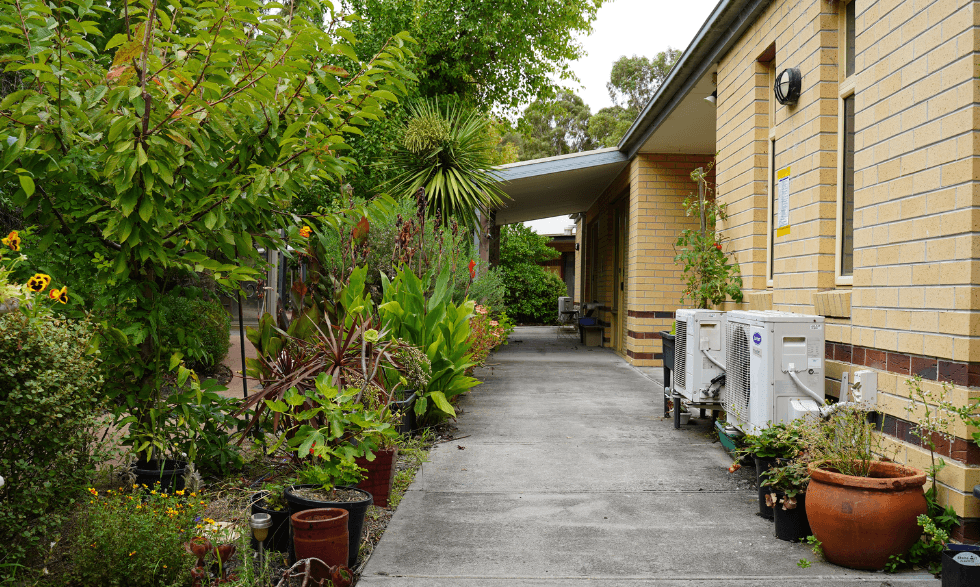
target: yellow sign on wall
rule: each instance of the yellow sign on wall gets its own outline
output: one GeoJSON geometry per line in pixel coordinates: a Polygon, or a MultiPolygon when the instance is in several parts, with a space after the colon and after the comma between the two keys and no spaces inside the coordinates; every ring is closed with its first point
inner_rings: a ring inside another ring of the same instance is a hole
{"type": "Polygon", "coordinates": [[[789,166],[777,171],[777,183],[778,205],[776,232],[776,237],[781,237],[790,234],[789,211],[790,178],[792,169],[789,166]]]}

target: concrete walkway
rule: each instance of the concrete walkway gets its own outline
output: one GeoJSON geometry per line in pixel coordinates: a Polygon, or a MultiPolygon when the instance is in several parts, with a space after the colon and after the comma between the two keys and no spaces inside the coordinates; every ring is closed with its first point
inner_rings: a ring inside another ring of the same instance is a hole
{"type": "Polygon", "coordinates": [[[518,328],[508,345],[491,357],[492,367],[479,374],[484,383],[463,399],[457,440],[438,445],[404,498],[362,575],[359,587],[596,586],[731,586],[798,587],[816,585],[937,586],[941,583],[921,571],[890,575],[852,571],[818,561],[807,547],[774,539],[772,524],[759,517],[756,493],[745,470],[733,476],[726,471],[731,460],[712,438],[708,419],[678,431],[662,415],[661,387],[607,349],[581,347],[569,339],[556,340],[555,328],[518,328]],[[796,562],[806,557],[814,563],[801,570],[796,562]]]}

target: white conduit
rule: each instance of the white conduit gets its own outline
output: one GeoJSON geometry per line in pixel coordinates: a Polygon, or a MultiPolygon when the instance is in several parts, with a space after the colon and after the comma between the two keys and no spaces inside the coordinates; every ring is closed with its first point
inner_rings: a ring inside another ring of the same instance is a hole
{"type": "Polygon", "coordinates": [[[793,382],[803,391],[810,396],[820,404],[824,404],[825,398],[820,396],[815,392],[806,387],[803,383],[798,377],[794,371],[792,365],[790,365],[790,370],[789,368],[788,373],[793,382]]]}

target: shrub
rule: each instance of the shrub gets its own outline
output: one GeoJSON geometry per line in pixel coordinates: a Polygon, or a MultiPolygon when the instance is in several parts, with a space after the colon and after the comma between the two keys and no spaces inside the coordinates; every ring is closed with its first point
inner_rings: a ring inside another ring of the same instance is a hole
{"type": "Polygon", "coordinates": [[[0,475],[6,480],[0,492],[0,567],[15,566],[25,559],[33,547],[50,538],[94,473],[93,436],[102,382],[97,355],[88,351],[94,331],[89,324],[42,315],[31,318],[20,312],[0,313],[0,468],[0,475]]]}
{"type": "Polygon", "coordinates": [[[185,494],[182,490],[170,495],[136,486],[130,494],[111,490],[100,492],[90,488],[91,498],[80,523],[79,533],[73,546],[72,558],[74,565],[71,584],[80,586],[143,587],[166,587],[186,584],[193,562],[183,544],[205,528],[207,520],[194,521],[199,503],[194,493],[185,494]]]}
{"type": "Polygon", "coordinates": [[[499,346],[507,343],[507,338],[514,329],[513,323],[505,313],[500,313],[497,319],[494,319],[492,309],[485,306],[475,306],[476,315],[471,319],[471,331],[470,335],[471,349],[471,362],[481,366],[492,351],[499,346]]]}
{"type": "Polygon", "coordinates": [[[503,226],[501,234],[500,264],[503,280],[506,285],[506,311],[514,320],[525,323],[534,322],[549,324],[557,321],[557,298],[567,295],[567,288],[560,278],[544,269],[539,263],[556,258],[560,254],[547,245],[549,238],[538,234],[522,224],[503,226]]]}
{"type": "Polygon", "coordinates": [[[463,295],[473,300],[478,304],[488,307],[493,310],[495,314],[504,310],[507,288],[504,281],[503,272],[498,266],[487,270],[482,270],[480,275],[471,283],[468,292],[464,292],[464,288],[457,286],[458,293],[454,293],[454,301],[460,304],[464,302],[463,295]]]}
{"type": "Polygon", "coordinates": [[[187,366],[193,370],[209,371],[226,357],[230,346],[230,315],[216,298],[203,298],[200,289],[191,287],[174,289],[165,296],[163,303],[163,325],[161,329],[162,341],[167,355],[177,352],[183,353],[187,366]]]}

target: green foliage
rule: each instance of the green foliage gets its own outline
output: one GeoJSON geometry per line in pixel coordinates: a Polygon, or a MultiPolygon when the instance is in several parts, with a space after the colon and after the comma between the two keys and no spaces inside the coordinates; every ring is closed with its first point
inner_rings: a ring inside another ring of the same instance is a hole
{"type": "Polygon", "coordinates": [[[613,64],[607,89],[614,104],[625,109],[631,118],[635,118],[665,80],[673,65],[683,52],[679,50],[668,47],[665,51],[660,52],[652,59],[635,55],[631,57],[622,56],[613,64]]]}
{"type": "Polygon", "coordinates": [[[807,418],[798,427],[802,444],[808,461],[812,463],[819,462],[821,468],[838,472],[845,475],[867,477],[873,463],[880,460],[880,455],[885,455],[882,435],[878,434],[874,423],[869,421],[867,409],[857,404],[835,404],[830,415],[824,418],[807,418]]]}
{"type": "Polygon", "coordinates": [[[166,294],[161,302],[163,307],[162,316],[166,325],[162,332],[161,341],[165,354],[182,353],[190,369],[209,371],[224,360],[230,347],[229,341],[231,318],[220,302],[215,298],[206,299],[202,297],[200,288],[175,288],[166,294]]]}
{"type": "MultiPolygon", "coordinates": [[[[18,186],[10,200],[38,230],[41,249],[57,246],[73,251],[75,260],[96,266],[96,280],[104,286],[91,308],[107,317],[105,362],[116,376],[107,385],[121,417],[129,414],[144,426],[162,406],[160,392],[171,356],[161,350],[162,298],[174,273],[211,271],[217,283],[230,289],[254,277],[261,262],[256,248],[277,249],[282,243],[276,231],[293,221],[287,213],[294,195],[316,182],[337,181],[351,165],[340,153],[348,149],[345,139],[384,115],[384,106],[405,92],[406,34],[395,35],[368,63],[356,59],[349,28],[316,0],[292,11],[265,11],[253,0],[231,0],[222,4],[188,0],[164,8],[149,0],[109,17],[106,7],[83,3],[54,7],[41,0],[0,0],[7,69],[23,73],[22,87],[0,100],[0,137],[15,139],[0,154],[0,180],[18,186]],[[124,19],[120,34],[105,34],[124,19]],[[119,315],[128,328],[116,328],[119,315]]],[[[56,279],[70,270],[64,266],[51,270],[56,279]]]]}
{"type": "Polygon", "coordinates": [[[740,439],[741,445],[737,455],[745,455],[763,458],[791,458],[797,456],[803,448],[799,431],[795,425],[783,423],[778,423],[764,428],[757,435],[747,434],[740,439]]]}
{"type": "Polygon", "coordinates": [[[591,33],[591,24],[604,0],[573,0],[557,3],[546,0],[528,0],[521,2],[488,2],[480,0],[347,0],[346,4],[366,19],[354,31],[366,41],[361,48],[362,56],[376,51],[384,39],[401,30],[407,30],[417,41],[415,67],[418,73],[418,94],[423,97],[455,95],[488,111],[493,107],[513,108],[556,90],[559,82],[574,79],[569,64],[585,55],[579,37],[591,33]]]}
{"type": "MultiPolygon", "coordinates": [[[[214,391],[213,381],[202,383],[202,388],[207,384],[207,390],[202,389],[199,401],[187,403],[187,408],[189,416],[188,421],[196,425],[193,450],[197,456],[197,469],[204,474],[216,477],[224,477],[242,468],[245,462],[240,450],[233,440],[235,433],[247,424],[247,418],[235,415],[240,404],[239,400],[220,395],[214,391]]],[[[178,445],[178,450],[188,455],[191,447],[178,445]]]]}
{"type": "Polygon", "coordinates": [[[102,378],[97,355],[89,353],[94,331],[89,323],[62,319],[43,314],[32,319],[19,312],[0,313],[0,468],[0,474],[6,482],[0,489],[0,541],[4,546],[0,554],[0,567],[19,564],[40,542],[50,540],[94,472],[98,457],[94,452],[94,436],[101,405],[102,378]]]}
{"type": "Polygon", "coordinates": [[[464,227],[478,226],[477,210],[487,214],[489,210],[502,206],[506,196],[499,186],[499,176],[493,169],[496,143],[490,141],[490,120],[477,110],[463,105],[457,100],[441,100],[435,99],[418,101],[409,107],[409,117],[400,142],[395,146],[390,164],[398,173],[391,183],[390,190],[397,198],[408,198],[424,187],[427,200],[427,214],[432,217],[440,216],[447,224],[451,217],[464,227]]]}
{"type": "Polygon", "coordinates": [[[548,237],[538,235],[532,230],[522,224],[514,224],[501,227],[500,265],[501,273],[507,290],[505,303],[507,314],[519,322],[554,323],[557,319],[557,298],[567,295],[567,287],[561,279],[537,264],[560,256],[555,249],[547,246],[548,237]]]}
{"type": "Polygon", "coordinates": [[[727,220],[726,205],[718,204],[710,195],[706,179],[707,171],[701,167],[691,172],[691,177],[698,185],[698,194],[693,194],[685,200],[687,216],[696,216],[699,220],[699,228],[683,230],[675,243],[675,264],[681,265],[685,274],[686,284],[680,303],[690,300],[696,308],[707,308],[711,305],[719,305],[729,298],[737,303],[742,301],[740,268],[737,263],[729,263],[734,254],[724,252],[723,243],[728,240],[716,229],[716,222],[727,220]]]}
{"type": "Polygon", "coordinates": [[[588,121],[588,133],[594,143],[594,148],[603,148],[616,147],[625,135],[635,118],[629,111],[619,106],[613,106],[600,109],[588,121]]]}
{"type": "Polygon", "coordinates": [[[580,97],[569,90],[564,90],[556,97],[539,98],[527,107],[518,123],[518,128],[524,138],[520,148],[520,160],[528,160],[561,155],[589,150],[596,146],[589,132],[590,110],[580,97]]]}
{"type": "Polygon", "coordinates": [[[420,278],[404,266],[391,281],[383,276],[383,296],[379,311],[382,323],[387,325],[392,337],[405,340],[414,346],[424,349],[431,366],[431,378],[415,405],[416,414],[424,420],[432,422],[457,415],[450,402],[457,396],[480,383],[468,376],[464,373],[473,365],[470,355],[470,319],[474,312],[474,302],[470,300],[458,306],[450,300],[450,275],[448,269],[443,269],[436,280],[430,295],[425,284],[431,283],[432,275],[427,274],[420,278]]]}
{"type": "Polygon", "coordinates": [[[396,437],[397,433],[390,423],[384,422],[381,411],[367,409],[360,401],[361,390],[357,388],[340,388],[328,374],[322,373],[315,379],[315,388],[303,394],[294,387],[289,389],[280,400],[266,400],[266,405],[270,411],[278,415],[287,415],[296,425],[282,434],[279,440],[268,452],[273,453],[285,442],[306,465],[300,472],[301,481],[317,483],[328,489],[335,485],[355,484],[359,479],[359,470],[354,463],[355,459],[364,456],[371,460],[382,441],[396,437]]]}
{"type": "Polygon", "coordinates": [[[454,300],[461,304],[463,296],[467,296],[478,304],[489,307],[493,311],[502,312],[505,307],[505,303],[507,288],[504,282],[503,271],[500,267],[482,268],[480,274],[471,284],[467,293],[457,290],[454,294],[454,300]]]}
{"type": "Polygon", "coordinates": [[[129,493],[111,490],[100,492],[91,489],[92,497],[80,520],[79,531],[72,549],[71,559],[74,565],[71,575],[71,584],[81,587],[168,587],[186,584],[193,560],[185,550],[184,543],[190,539],[195,531],[194,521],[198,502],[192,498],[139,488],[129,493]]]}

